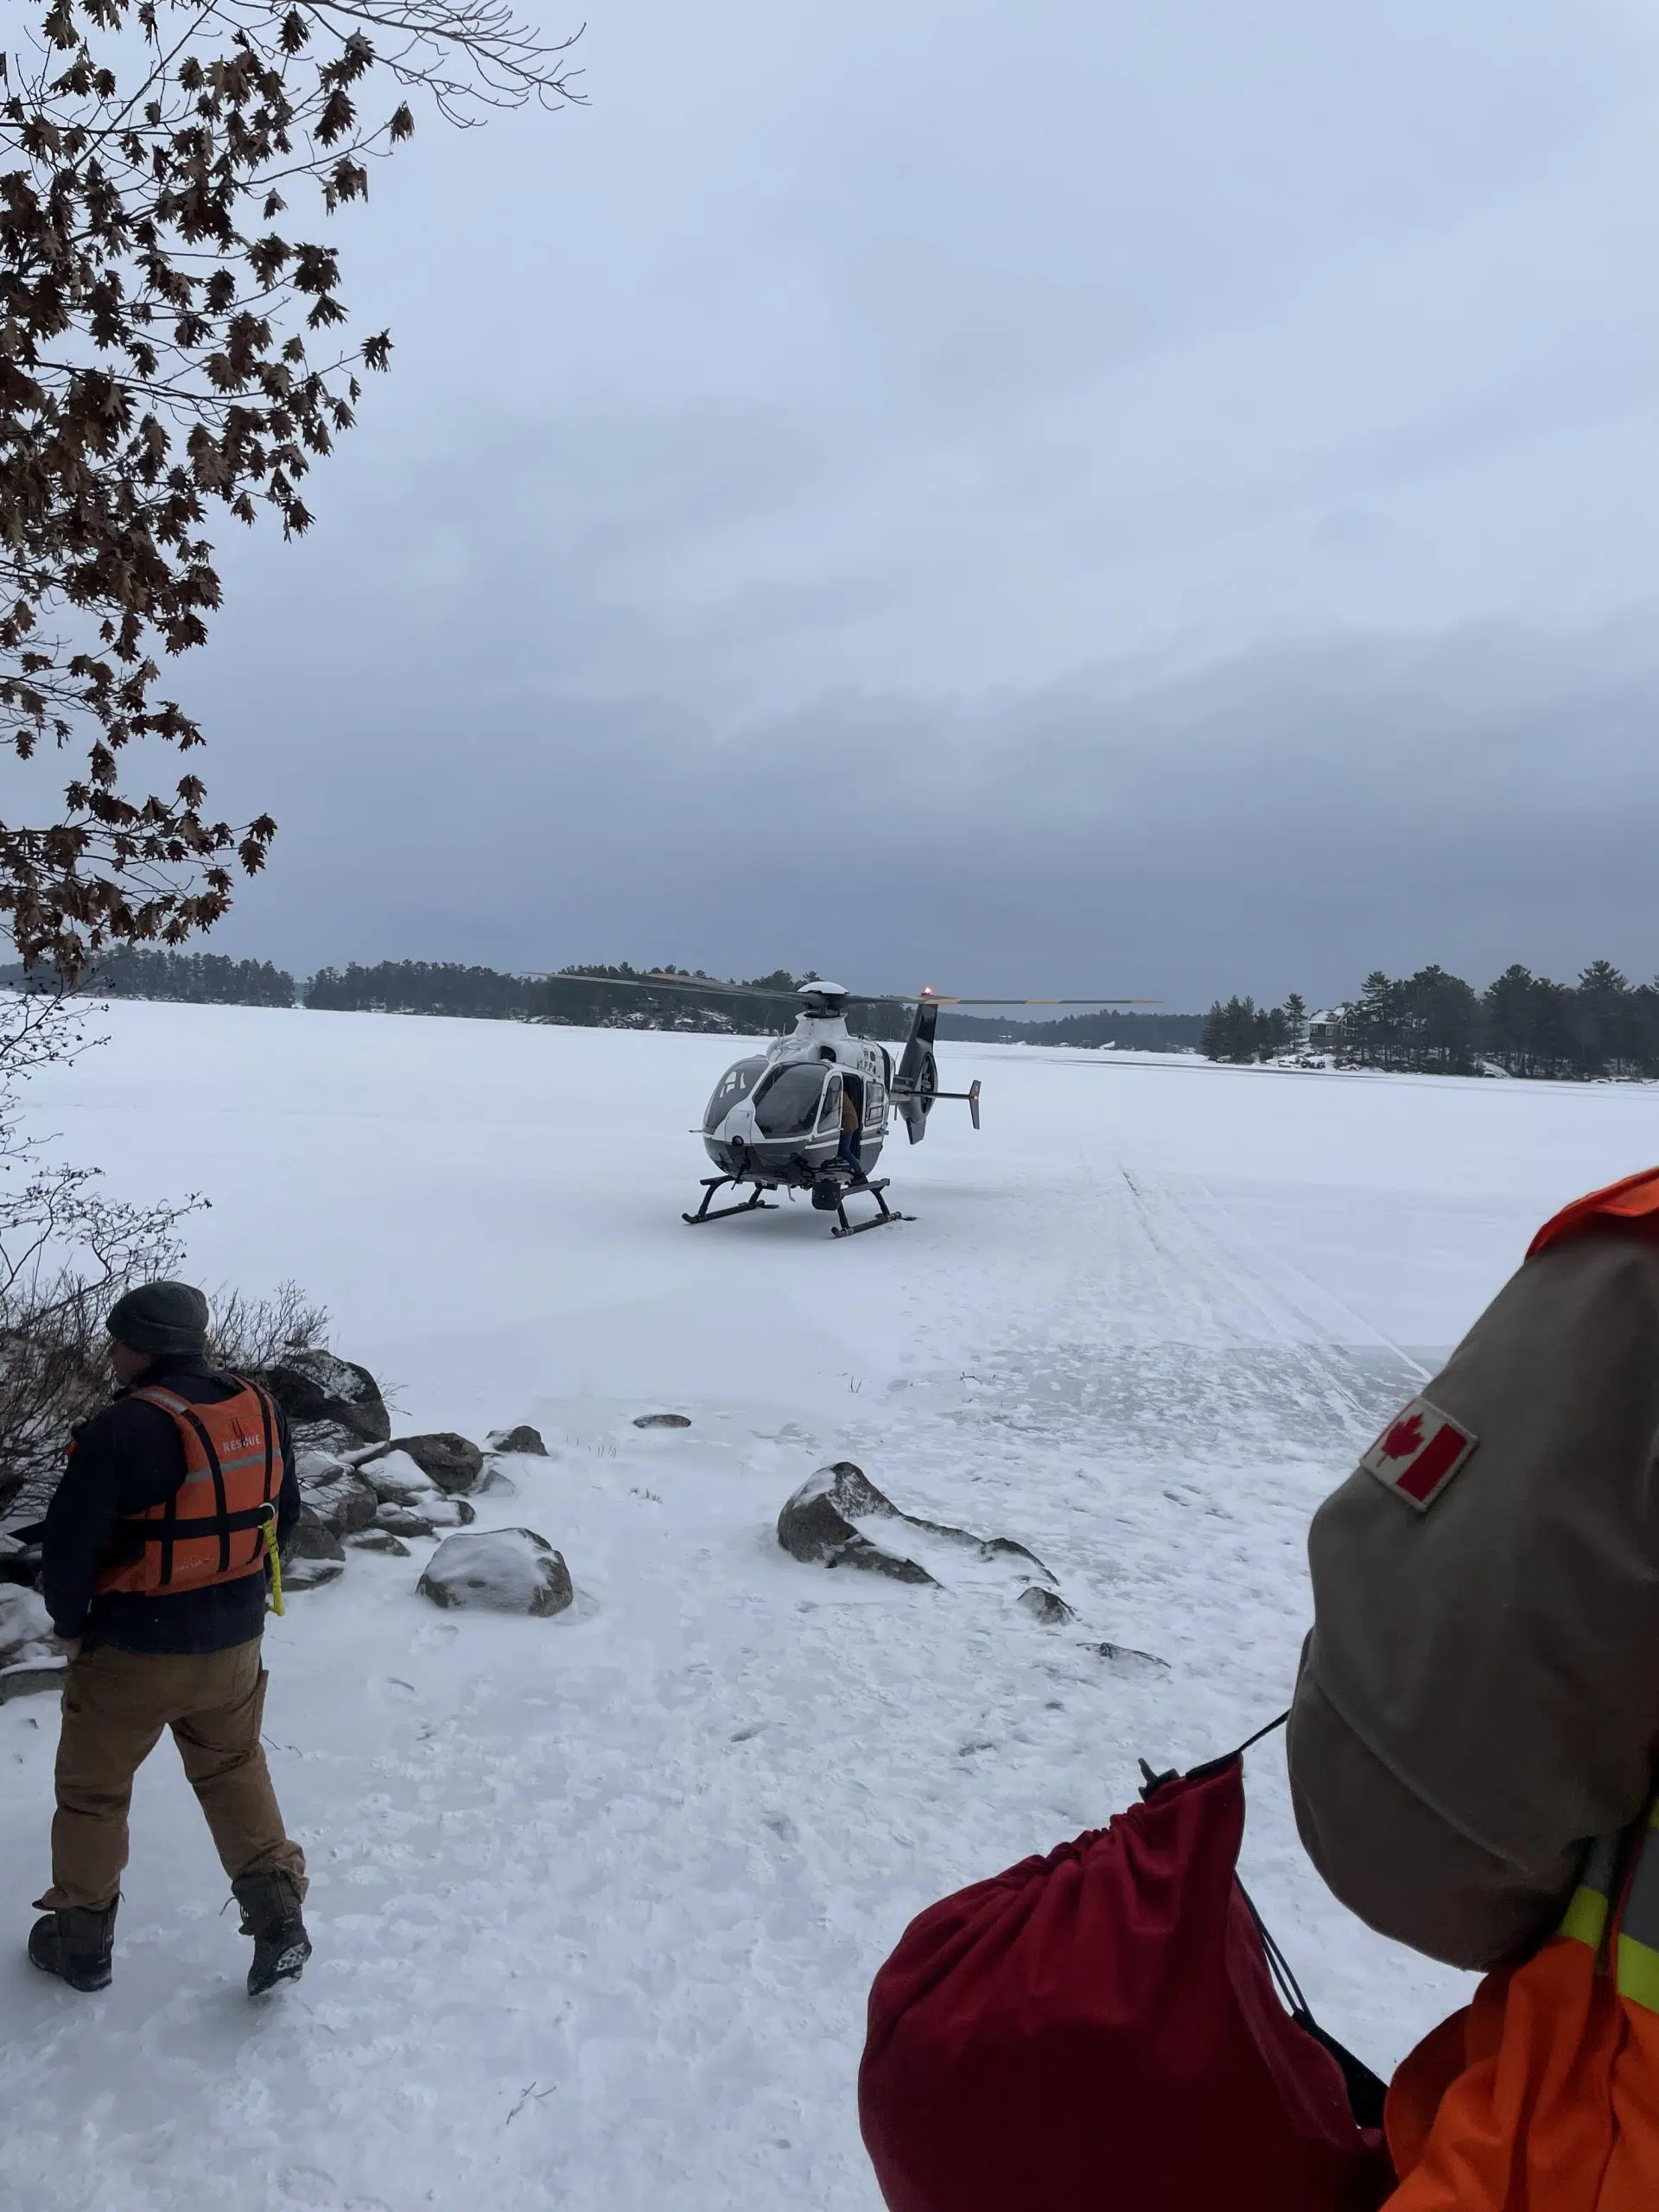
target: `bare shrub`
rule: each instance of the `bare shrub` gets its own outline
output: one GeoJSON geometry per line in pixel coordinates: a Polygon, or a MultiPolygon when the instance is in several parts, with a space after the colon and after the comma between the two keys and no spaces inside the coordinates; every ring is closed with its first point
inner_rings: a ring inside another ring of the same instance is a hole
{"type": "MultiPolygon", "coordinates": [[[[44,1066],[72,1058],[93,1041],[60,992],[0,995],[0,1515],[22,1520],[39,1511],[55,1484],[73,1427],[106,1402],[113,1387],[105,1324],[110,1308],[129,1288],[179,1273],[185,1257],[178,1224],[207,1202],[194,1196],[181,1204],[143,1205],[105,1198],[96,1191],[97,1170],[42,1163],[40,1140],[23,1134],[18,1107],[22,1078],[44,1066]]],[[[216,1300],[215,1350],[226,1364],[240,1368],[268,1364],[283,1350],[321,1342],[328,1317],[290,1282],[264,1300],[227,1289],[216,1300]]]]}
{"type": "Polygon", "coordinates": [[[211,1354],[216,1363],[239,1374],[256,1373],[278,1363],[285,1354],[316,1347],[326,1343],[329,1318],[327,1309],[310,1301],[296,1282],[284,1281],[270,1299],[251,1299],[238,1290],[224,1287],[211,1300],[213,1316],[211,1354]]]}

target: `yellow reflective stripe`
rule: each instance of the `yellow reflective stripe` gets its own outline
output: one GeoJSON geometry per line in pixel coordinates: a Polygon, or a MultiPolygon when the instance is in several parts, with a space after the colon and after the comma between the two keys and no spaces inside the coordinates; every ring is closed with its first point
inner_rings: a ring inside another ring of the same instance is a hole
{"type": "Polygon", "coordinates": [[[1610,1908],[1608,1897],[1595,1890],[1582,1885],[1575,1891],[1560,1925],[1559,1933],[1565,1937],[1582,1942],[1592,1949],[1599,1949],[1605,1936],[1610,1908]]]}
{"type": "Polygon", "coordinates": [[[1659,1951],[1622,1932],[1618,1939],[1616,1984],[1619,1995],[1650,2012],[1659,2014],[1659,1951]]]}

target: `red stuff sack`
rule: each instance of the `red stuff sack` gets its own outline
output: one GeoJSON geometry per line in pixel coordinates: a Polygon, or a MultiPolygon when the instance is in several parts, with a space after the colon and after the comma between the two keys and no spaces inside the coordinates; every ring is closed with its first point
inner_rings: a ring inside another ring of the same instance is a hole
{"type": "Polygon", "coordinates": [[[1294,2017],[1274,1993],[1264,1934],[1235,1875],[1245,1814],[1241,1759],[1236,1753],[1189,1775],[1154,1782],[1144,1802],[1097,1830],[940,1902],[913,1921],[873,1984],[860,2085],[861,2129],[889,2212],[1374,2212],[1393,2183],[1379,2134],[1354,2116],[1381,2120],[1382,2084],[1322,2037],[1288,1979],[1294,2017]]]}

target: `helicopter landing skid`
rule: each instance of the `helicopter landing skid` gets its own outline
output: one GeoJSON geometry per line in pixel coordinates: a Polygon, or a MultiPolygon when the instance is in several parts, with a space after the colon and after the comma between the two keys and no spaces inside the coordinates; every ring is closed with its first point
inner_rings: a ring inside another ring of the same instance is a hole
{"type": "Polygon", "coordinates": [[[889,1208],[885,1198],[889,1178],[872,1181],[858,1180],[843,1186],[836,1203],[838,1224],[830,1232],[833,1237],[839,1238],[858,1234],[915,1218],[889,1208]],[[874,1198],[879,1209],[875,1215],[857,1223],[849,1221],[846,1211],[846,1199],[855,1192],[863,1192],[874,1198]]]}
{"type": "Polygon", "coordinates": [[[718,1191],[728,1185],[734,1187],[744,1179],[730,1176],[717,1176],[702,1179],[703,1195],[700,1206],[695,1213],[683,1213],[682,1219],[691,1225],[756,1211],[776,1211],[778,1206],[766,1202],[764,1192],[768,1186],[756,1183],[750,1198],[742,1203],[710,1210],[712,1200],[718,1191]]]}

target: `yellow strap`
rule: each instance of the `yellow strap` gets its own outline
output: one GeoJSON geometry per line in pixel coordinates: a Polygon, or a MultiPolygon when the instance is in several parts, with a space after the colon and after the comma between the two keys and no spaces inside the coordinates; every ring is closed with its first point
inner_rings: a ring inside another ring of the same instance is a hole
{"type": "Polygon", "coordinates": [[[1610,1909],[1608,1897],[1592,1889],[1582,1885],[1575,1891],[1560,1925],[1560,1935],[1583,1943],[1593,1950],[1599,1950],[1605,1931],[1610,1909]]]}
{"type": "Polygon", "coordinates": [[[285,1613],[282,1580],[281,1565],[276,1535],[276,1514],[273,1507],[264,1522],[264,1544],[266,1559],[270,1578],[270,1610],[279,1617],[285,1613]]]}

